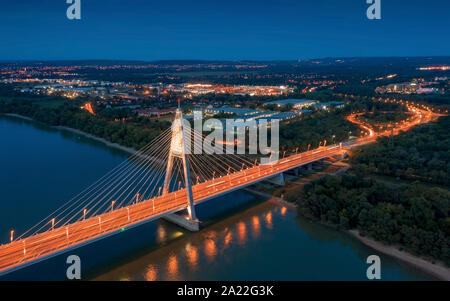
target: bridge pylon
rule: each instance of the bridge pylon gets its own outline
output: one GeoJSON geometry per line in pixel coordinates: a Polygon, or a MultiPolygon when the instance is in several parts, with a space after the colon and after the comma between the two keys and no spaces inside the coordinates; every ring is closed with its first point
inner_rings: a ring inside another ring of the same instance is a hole
{"type": "Polygon", "coordinates": [[[172,132],[171,143],[168,158],[163,190],[162,194],[164,195],[168,193],[171,180],[174,161],[176,158],[181,159],[183,168],[183,174],[185,182],[187,199],[187,210],[191,224],[194,224],[198,231],[198,222],[195,211],[190,173],[189,161],[186,152],[185,134],[184,132],[182,110],[178,108],[175,115],[175,118],[172,124],[172,132]]]}

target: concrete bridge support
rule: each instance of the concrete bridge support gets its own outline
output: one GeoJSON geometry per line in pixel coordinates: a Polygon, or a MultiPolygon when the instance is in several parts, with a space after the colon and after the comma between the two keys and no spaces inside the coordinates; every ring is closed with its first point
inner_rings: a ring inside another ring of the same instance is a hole
{"type": "Polygon", "coordinates": [[[300,175],[301,171],[301,167],[297,167],[295,168],[294,168],[285,172],[287,174],[291,174],[297,177],[300,175]]]}
{"type": "Polygon", "coordinates": [[[172,170],[175,158],[181,159],[187,194],[187,208],[188,216],[186,217],[176,214],[172,214],[165,217],[165,219],[174,223],[191,231],[199,231],[199,222],[196,216],[194,201],[193,199],[192,186],[190,174],[189,162],[186,150],[183,123],[182,111],[178,107],[175,118],[172,124],[172,135],[171,142],[163,189],[163,195],[168,193],[172,175],[172,170]]]}
{"type": "Polygon", "coordinates": [[[172,213],[174,214],[168,214],[162,218],[181,227],[193,232],[199,231],[199,221],[190,219],[189,216],[185,217],[176,213],[172,213]]]}
{"type": "Polygon", "coordinates": [[[279,174],[273,177],[266,180],[268,182],[277,185],[284,186],[285,184],[284,174],[282,173],[279,174]]]}

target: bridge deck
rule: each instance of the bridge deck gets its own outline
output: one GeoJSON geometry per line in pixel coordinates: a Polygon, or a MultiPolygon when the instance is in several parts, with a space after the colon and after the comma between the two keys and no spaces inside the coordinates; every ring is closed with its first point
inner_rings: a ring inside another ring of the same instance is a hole
{"type": "MultiPolygon", "coordinates": [[[[67,249],[83,245],[90,241],[94,241],[113,232],[162,217],[166,214],[182,210],[187,207],[186,189],[182,189],[171,193],[114,210],[113,212],[106,213],[75,222],[67,226],[57,228],[22,239],[0,247],[0,274],[7,272],[19,266],[58,254],[67,249]]],[[[197,204],[266,179],[293,168],[331,156],[338,154],[343,151],[337,146],[331,146],[281,159],[276,164],[255,166],[223,177],[197,184],[192,186],[195,204],[197,204]]]]}

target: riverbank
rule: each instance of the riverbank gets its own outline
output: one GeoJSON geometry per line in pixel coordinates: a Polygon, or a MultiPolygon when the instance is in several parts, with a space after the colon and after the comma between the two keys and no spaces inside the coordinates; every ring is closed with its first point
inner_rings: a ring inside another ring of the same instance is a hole
{"type": "MultiPolygon", "coordinates": [[[[62,126],[52,126],[45,124],[43,125],[59,130],[63,130],[67,131],[95,140],[104,144],[109,147],[121,150],[130,154],[135,154],[137,151],[134,149],[129,147],[123,146],[119,144],[110,142],[103,138],[98,137],[73,128],[62,126]]],[[[5,113],[1,115],[18,118],[29,121],[36,122],[42,124],[43,124],[29,117],[24,116],[22,115],[10,113],[5,113]]]]}
{"type": "MultiPolygon", "coordinates": [[[[450,281],[450,269],[440,262],[433,263],[420,257],[416,256],[404,251],[400,251],[398,246],[391,246],[367,237],[364,237],[360,235],[358,230],[343,231],[356,239],[363,244],[379,252],[399,260],[421,271],[441,280],[450,281]]],[[[267,198],[270,201],[292,209],[297,209],[297,205],[283,200],[282,198],[276,197],[268,193],[259,191],[249,188],[245,188],[244,190],[253,194],[267,198]]],[[[340,231],[332,225],[327,224],[316,221],[314,221],[325,226],[330,227],[338,231],[340,231]]],[[[303,215],[303,216],[309,219],[310,218],[303,215]]]]}
{"type": "Polygon", "coordinates": [[[274,196],[268,193],[256,190],[249,188],[244,188],[243,190],[255,195],[263,197],[267,199],[272,202],[282,205],[291,209],[297,209],[297,205],[286,201],[281,198],[277,197],[274,196]]]}
{"type": "Polygon", "coordinates": [[[434,264],[428,261],[417,256],[411,254],[404,251],[400,251],[398,246],[394,246],[386,245],[383,243],[370,238],[361,236],[358,230],[350,230],[345,232],[349,234],[365,245],[377,251],[395,258],[437,278],[441,280],[450,281],[450,268],[446,267],[443,263],[437,262],[434,264]]]}

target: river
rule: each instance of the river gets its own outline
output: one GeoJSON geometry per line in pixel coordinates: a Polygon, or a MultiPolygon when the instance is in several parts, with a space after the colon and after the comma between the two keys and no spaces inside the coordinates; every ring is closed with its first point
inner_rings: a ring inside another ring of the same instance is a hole
{"type": "MultiPolygon", "coordinates": [[[[200,232],[192,233],[162,220],[148,223],[137,228],[125,231],[117,235],[26,268],[5,276],[2,280],[64,280],[66,273],[66,257],[71,254],[79,255],[82,262],[82,278],[90,280],[366,280],[366,258],[373,253],[381,257],[382,280],[435,280],[431,276],[371,249],[346,234],[312,222],[298,215],[296,211],[244,191],[238,191],[198,206],[197,212],[202,223],[200,232]]],[[[57,130],[32,122],[0,115],[0,243],[8,242],[11,228],[19,234],[36,223],[111,169],[126,159],[127,153],[105,146],[101,143],[67,131],[57,130]]]]}

